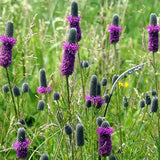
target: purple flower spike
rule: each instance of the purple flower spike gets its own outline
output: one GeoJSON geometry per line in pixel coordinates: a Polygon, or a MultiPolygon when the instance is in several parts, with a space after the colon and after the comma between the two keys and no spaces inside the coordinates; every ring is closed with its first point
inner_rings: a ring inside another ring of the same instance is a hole
{"type": "Polygon", "coordinates": [[[95,104],[97,108],[101,108],[101,107],[104,103],[105,102],[104,99],[99,96],[93,97],[95,96],[86,95],[85,98],[86,101],[90,101],[94,104],[95,104]]]}
{"type": "Polygon", "coordinates": [[[108,28],[108,30],[110,33],[110,42],[111,44],[116,43],[119,41],[119,32],[121,32],[121,27],[112,25],[111,24],[108,28]]]}
{"type": "Polygon", "coordinates": [[[149,37],[148,50],[151,52],[157,52],[159,48],[159,36],[158,32],[160,31],[160,27],[156,25],[151,25],[147,26],[147,29],[149,33],[149,37]]]}
{"type": "Polygon", "coordinates": [[[0,66],[7,67],[9,67],[12,63],[12,49],[13,47],[16,43],[16,39],[12,37],[7,37],[9,36],[2,35],[0,38],[0,42],[2,43],[0,55],[0,66]]]}
{"type": "Polygon", "coordinates": [[[71,74],[72,76],[72,74],[74,70],[75,55],[76,51],[80,48],[79,47],[77,44],[71,43],[66,42],[66,43],[63,44],[63,48],[64,50],[62,62],[61,67],[61,72],[62,76],[67,76],[68,78],[71,74]]]}
{"type": "Polygon", "coordinates": [[[97,130],[97,134],[101,135],[100,136],[99,141],[99,154],[104,157],[109,156],[111,152],[112,148],[112,146],[111,135],[114,131],[112,127],[106,127],[108,128],[103,127],[99,127],[97,130]]]}
{"type": "Polygon", "coordinates": [[[80,41],[81,39],[81,29],[79,23],[81,19],[80,17],[76,16],[68,15],[67,17],[67,21],[68,20],[70,24],[70,28],[76,28],[77,30],[77,41],[80,41]]]}
{"type": "Polygon", "coordinates": [[[17,158],[19,158],[23,159],[27,158],[28,154],[28,146],[30,143],[29,139],[25,139],[25,141],[23,142],[16,141],[13,143],[13,147],[14,147],[17,153],[17,158]]]}
{"type": "Polygon", "coordinates": [[[40,94],[44,94],[48,92],[51,92],[51,86],[47,87],[37,87],[37,92],[40,94]]]}

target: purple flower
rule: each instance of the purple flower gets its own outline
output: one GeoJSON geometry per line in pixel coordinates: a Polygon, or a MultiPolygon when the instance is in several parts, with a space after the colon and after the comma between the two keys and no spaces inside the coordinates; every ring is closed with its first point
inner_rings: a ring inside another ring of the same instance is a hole
{"type": "Polygon", "coordinates": [[[86,101],[90,101],[95,105],[96,105],[97,108],[100,108],[104,103],[104,99],[99,96],[93,97],[95,96],[86,95],[85,97],[86,101]]]}
{"type": "Polygon", "coordinates": [[[7,37],[9,36],[2,35],[0,38],[0,42],[2,43],[0,55],[0,66],[7,67],[9,67],[12,63],[12,49],[13,47],[16,43],[16,39],[12,37],[7,37]]]}
{"type": "Polygon", "coordinates": [[[121,32],[121,27],[112,25],[111,24],[108,28],[108,30],[110,33],[110,42],[111,44],[116,43],[119,41],[119,32],[121,32]]]}
{"type": "Polygon", "coordinates": [[[16,141],[13,143],[13,147],[14,147],[17,153],[17,158],[20,158],[25,159],[28,155],[28,146],[30,143],[29,139],[25,139],[25,141],[23,142],[16,141]]]}
{"type": "Polygon", "coordinates": [[[72,76],[72,74],[74,70],[75,55],[76,51],[80,48],[79,47],[78,45],[73,43],[65,42],[64,44],[63,42],[63,47],[64,51],[63,56],[61,67],[61,72],[62,76],[66,76],[69,77],[71,74],[72,76]]]}
{"type": "Polygon", "coordinates": [[[37,92],[40,94],[45,94],[46,92],[50,92],[51,90],[51,86],[47,87],[37,87],[37,92]]]}
{"type": "Polygon", "coordinates": [[[108,128],[102,127],[98,127],[97,130],[97,134],[101,135],[100,136],[99,141],[99,153],[100,155],[106,157],[104,156],[109,156],[111,152],[112,148],[111,135],[114,131],[112,127],[106,127],[108,128]]]}
{"type": "Polygon", "coordinates": [[[159,47],[159,36],[158,32],[160,31],[160,27],[156,25],[151,25],[147,26],[147,29],[149,33],[149,37],[148,50],[151,52],[157,52],[159,47]]]}
{"type": "Polygon", "coordinates": [[[67,21],[68,20],[70,24],[70,28],[76,28],[77,30],[77,41],[80,41],[81,39],[81,29],[79,23],[81,19],[80,17],[76,16],[68,15],[67,17],[67,21]]]}

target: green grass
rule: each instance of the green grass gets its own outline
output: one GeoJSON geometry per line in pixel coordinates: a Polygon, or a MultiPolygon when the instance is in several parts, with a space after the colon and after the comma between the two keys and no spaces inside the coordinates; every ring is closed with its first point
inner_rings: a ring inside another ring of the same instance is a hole
{"type": "MultiPolygon", "coordinates": [[[[151,93],[150,91],[155,88],[153,68],[151,64],[152,58],[152,54],[148,52],[147,46],[148,44],[148,35],[146,27],[149,23],[149,18],[151,13],[156,13],[159,17],[159,12],[160,4],[158,0],[128,1],[130,0],[104,0],[104,7],[102,7],[100,0],[83,0],[78,1],[81,20],[82,39],[79,44],[80,46],[80,53],[81,59],[89,61],[89,68],[83,70],[85,89],[86,94],[89,94],[89,87],[90,79],[93,74],[97,75],[99,82],[105,75],[108,79],[107,89],[102,86],[102,97],[108,88],[110,93],[112,85],[111,81],[114,74],[120,74],[126,70],[143,62],[145,63],[144,68],[120,81],[129,83],[128,87],[120,87],[118,92],[118,86],[117,86],[110,103],[108,111],[105,119],[107,120],[114,129],[112,140],[113,146],[112,151],[116,156],[118,160],[139,160],[146,157],[153,160],[158,160],[158,151],[157,147],[160,143],[157,137],[157,126],[158,114],[150,115],[150,105],[147,113],[145,107],[140,113],[139,100],[145,97],[145,92],[151,93]],[[119,43],[117,45],[117,50],[120,60],[120,66],[118,70],[114,61],[114,48],[109,41],[109,34],[107,29],[111,22],[111,19],[114,13],[118,13],[120,17],[120,25],[122,29],[119,43]],[[123,154],[118,153],[120,146],[120,140],[119,135],[120,127],[122,132],[123,154]],[[123,107],[123,96],[129,97],[129,105],[127,109],[123,107]]],[[[26,137],[30,138],[29,154],[28,159],[36,160],[39,159],[41,154],[45,152],[49,154],[51,160],[57,151],[56,159],[60,159],[68,160],[72,157],[69,145],[69,137],[63,132],[63,124],[68,123],[67,104],[67,94],[65,78],[61,76],[60,67],[63,52],[62,45],[67,39],[69,27],[66,17],[70,12],[70,0],[23,0],[2,0],[0,3],[0,34],[4,34],[6,22],[11,19],[14,23],[14,37],[18,40],[13,50],[12,66],[8,67],[12,86],[16,85],[21,88],[23,82],[29,83],[30,89],[29,93],[21,95],[20,102],[21,116],[27,121],[26,132],[26,137]],[[36,90],[39,85],[39,68],[45,68],[47,76],[48,84],[52,87],[52,92],[48,96],[48,105],[50,109],[48,114],[47,103],[43,112],[39,112],[37,109],[38,100],[42,99],[46,100],[46,96],[39,96],[36,90]],[[56,119],[56,114],[58,106],[53,100],[52,95],[53,91],[59,91],[61,96],[59,107],[63,114],[63,122],[59,124],[56,119]],[[24,67],[26,73],[24,77],[24,67]],[[22,66],[25,61],[25,67],[22,66]]],[[[76,56],[75,71],[73,75],[69,77],[70,89],[74,89],[71,104],[74,135],[74,142],[73,140],[75,159],[79,159],[82,150],[76,146],[75,139],[75,131],[77,123],[81,121],[84,126],[85,145],[83,148],[83,159],[97,159],[98,153],[97,140],[98,140],[96,128],[96,118],[103,115],[106,103],[101,109],[91,108],[87,109],[87,116],[83,99],[80,75],[80,70],[77,64],[78,61],[76,56]]],[[[16,153],[12,146],[13,142],[17,139],[17,131],[20,126],[17,121],[14,115],[14,110],[10,94],[4,94],[1,89],[0,96],[0,159],[11,160],[16,159],[16,153]]],[[[3,84],[7,84],[7,79],[5,71],[1,66],[0,71],[0,88],[3,84]]],[[[157,74],[159,80],[159,61],[160,55],[156,53],[157,74]]]]}

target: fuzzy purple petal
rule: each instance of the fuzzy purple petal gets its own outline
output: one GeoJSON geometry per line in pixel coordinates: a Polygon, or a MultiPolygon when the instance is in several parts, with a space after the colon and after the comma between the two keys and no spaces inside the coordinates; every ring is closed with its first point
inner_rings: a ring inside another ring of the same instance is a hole
{"type": "Polygon", "coordinates": [[[29,139],[27,139],[23,142],[21,142],[15,141],[13,144],[13,146],[17,153],[17,158],[22,158],[23,159],[27,158],[28,154],[28,146],[30,143],[29,139]]]}
{"type": "Polygon", "coordinates": [[[51,92],[51,87],[50,86],[48,87],[37,87],[37,92],[40,94],[44,94],[48,92],[51,92]]]}
{"type": "Polygon", "coordinates": [[[85,97],[86,101],[90,101],[98,107],[96,108],[100,108],[105,102],[104,99],[99,96],[93,97],[95,96],[86,95],[85,97]]]}
{"type": "Polygon", "coordinates": [[[110,33],[110,43],[112,44],[113,43],[117,43],[119,40],[119,35],[120,37],[119,32],[121,32],[121,27],[112,25],[111,24],[108,28],[108,30],[110,33]]]}
{"type": "Polygon", "coordinates": [[[75,54],[76,52],[79,48],[80,47],[76,44],[72,43],[72,44],[67,42],[63,44],[64,54],[63,52],[63,57],[61,65],[61,72],[62,76],[67,76],[68,78],[71,74],[72,76],[72,74],[74,70],[75,54]]]}
{"type": "Polygon", "coordinates": [[[81,19],[80,17],[73,17],[72,15],[68,15],[67,17],[67,21],[68,20],[70,24],[70,28],[76,28],[77,30],[77,41],[80,41],[81,39],[81,29],[79,23],[81,19]]]}
{"type": "Polygon", "coordinates": [[[100,155],[106,157],[104,156],[109,156],[111,152],[112,148],[111,134],[114,132],[112,127],[105,128],[103,127],[99,127],[97,130],[97,134],[101,135],[100,136],[99,141],[99,153],[100,155]]]}
{"type": "Polygon", "coordinates": [[[3,34],[0,38],[0,42],[2,43],[0,55],[0,66],[7,67],[9,67],[12,63],[12,49],[13,47],[16,43],[16,39],[12,37],[8,37],[4,35],[3,34]]]}
{"type": "Polygon", "coordinates": [[[148,49],[150,52],[157,52],[159,48],[159,36],[158,32],[160,31],[160,27],[156,25],[154,26],[155,25],[151,25],[147,26],[147,29],[149,33],[149,36],[148,49]]]}

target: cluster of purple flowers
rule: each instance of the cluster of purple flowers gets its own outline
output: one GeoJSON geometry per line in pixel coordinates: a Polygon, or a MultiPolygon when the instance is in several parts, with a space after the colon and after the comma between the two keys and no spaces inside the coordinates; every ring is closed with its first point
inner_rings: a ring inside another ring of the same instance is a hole
{"type": "Polygon", "coordinates": [[[104,156],[109,156],[111,152],[112,148],[112,146],[111,135],[114,131],[112,127],[105,127],[107,128],[103,127],[98,127],[97,132],[98,135],[100,135],[99,142],[99,153],[100,155],[106,157],[104,156]]]}

